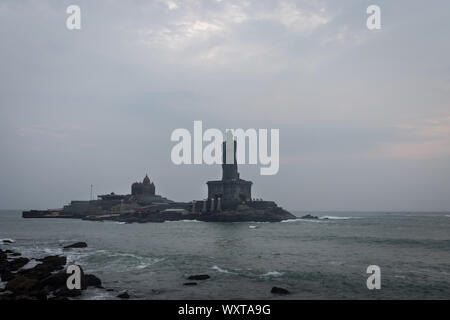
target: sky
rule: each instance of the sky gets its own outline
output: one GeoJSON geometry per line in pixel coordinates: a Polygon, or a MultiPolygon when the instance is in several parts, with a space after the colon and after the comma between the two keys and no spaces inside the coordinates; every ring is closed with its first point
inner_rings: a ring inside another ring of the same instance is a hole
{"type": "Polygon", "coordinates": [[[273,200],[288,210],[373,211],[450,211],[450,1],[403,1],[221,0],[100,0],[96,1],[78,0],[0,0],[0,209],[37,209],[58,208],[73,200],[89,200],[91,183],[95,194],[129,193],[131,184],[148,174],[156,186],[157,193],[172,200],[185,201],[206,198],[206,181],[220,179],[222,169],[217,165],[173,165],[170,156],[173,145],[170,136],[175,129],[186,128],[192,132],[194,120],[202,120],[204,128],[280,129],[280,168],[276,175],[260,176],[259,165],[240,165],[241,178],[253,181],[252,197],[273,200]],[[81,30],[68,30],[66,8],[73,3],[81,8],[81,30]],[[366,8],[374,3],[381,8],[381,30],[368,30],[366,8]]]}

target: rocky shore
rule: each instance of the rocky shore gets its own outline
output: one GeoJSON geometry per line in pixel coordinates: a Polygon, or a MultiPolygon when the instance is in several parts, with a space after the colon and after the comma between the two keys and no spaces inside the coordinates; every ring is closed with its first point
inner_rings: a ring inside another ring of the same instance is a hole
{"type": "MultiPolygon", "coordinates": [[[[32,259],[24,257],[17,251],[6,249],[7,250],[0,249],[0,301],[23,300],[70,300],[77,297],[83,299],[84,292],[89,288],[95,288],[109,292],[106,296],[110,299],[127,299],[134,298],[126,291],[119,291],[112,293],[115,289],[108,289],[103,287],[102,282],[98,277],[92,274],[85,274],[80,266],[81,274],[81,289],[68,289],[67,284],[67,280],[72,275],[67,273],[68,266],[66,257],[62,255],[52,255],[37,259],[32,259]],[[34,266],[30,267],[30,262],[36,262],[34,266]]],[[[201,282],[214,281],[214,278],[207,274],[192,274],[190,275],[185,275],[184,281],[180,278],[180,285],[185,286],[197,286],[201,282]]],[[[77,242],[70,245],[63,246],[64,250],[82,249],[88,246],[85,242],[77,242]]],[[[276,287],[272,287],[270,293],[274,295],[286,295],[290,293],[287,289],[276,287]]],[[[10,243],[8,242],[2,242],[7,247],[10,243]]]]}
{"type": "MultiPolygon", "coordinates": [[[[93,287],[110,291],[102,287],[102,283],[100,279],[94,275],[90,274],[84,274],[81,267],[81,289],[67,289],[67,279],[71,275],[67,273],[67,259],[65,256],[53,255],[38,259],[34,259],[37,264],[30,268],[24,268],[32,259],[22,257],[21,253],[9,249],[5,250],[0,249],[0,278],[1,282],[6,283],[3,289],[0,289],[0,300],[67,300],[74,297],[81,296],[88,287],[93,287]]],[[[80,242],[66,247],[66,249],[75,248],[82,248],[88,245],[84,243],[80,242]]]]}

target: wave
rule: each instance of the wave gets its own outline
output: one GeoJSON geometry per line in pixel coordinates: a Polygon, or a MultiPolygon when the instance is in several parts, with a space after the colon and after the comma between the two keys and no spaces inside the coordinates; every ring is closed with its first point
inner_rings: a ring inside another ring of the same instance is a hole
{"type": "Polygon", "coordinates": [[[95,288],[88,288],[83,294],[82,300],[86,299],[89,300],[112,300],[117,299],[113,293],[104,290],[100,290],[95,288]]]}
{"type": "Polygon", "coordinates": [[[9,238],[2,238],[4,239],[0,239],[0,242],[6,243],[10,242],[8,243],[12,243],[17,242],[13,239],[9,238]]]}
{"type": "Polygon", "coordinates": [[[225,269],[223,269],[216,265],[215,265],[211,268],[214,270],[221,273],[236,274],[233,272],[229,271],[225,269]]]}
{"type": "Polygon", "coordinates": [[[276,271],[270,271],[262,275],[260,276],[262,277],[278,277],[283,275],[284,273],[276,271]]]}
{"type": "Polygon", "coordinates": [[[112,252],[108,250],[99,250],[92,252],[85,257],[86,259],[87,265],[92,264],[96,264],[102,269],[106,268],[117,269],[128,269],[130,268],[139,270],[144,269],[165,259],[163,258],[159,258],[139,255],[131,253],[117,252],[112,252]]]}
{"type": "Polygon", "coordinates": [[[281,221],[283,223],[291,223],[300,222],[317,223],[326,223],[326,221],[321,219],[306,219],[298,218],[296,219],[289,219],[281,221]]]}
{"type": "Polygon", "coordinates": [[[304,219],[297,218],[295,219],[289,219],[281,221],[281,223],[289,223],[301,221],[306,220],[304,219]]]}
{"type": "Polygon", "coordinates": [[[52,255],[59,255],[63,254],[63,249],[61,248],[49,248],[47,247],[42,250],[45,254],[52,255]]]}
{"type": "Polygon", "coordinates": [[[445,215],[445,217],[450,217],[450,215],[445,215]]]}
{"type": "Polygon", "coordinates": [[[318,218],[321,220],[341,220],[358,219],[362,217],[351,217],[335,216],[322,216],[318,218]]]}

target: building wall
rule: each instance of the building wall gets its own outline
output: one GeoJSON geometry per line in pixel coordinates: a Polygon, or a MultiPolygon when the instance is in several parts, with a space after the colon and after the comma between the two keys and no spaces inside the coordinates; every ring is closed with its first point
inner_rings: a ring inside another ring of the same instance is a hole
{"type": "Polygon", "coordinates": [[[237,181],[212,181],[208,182],[208,199],[216,198],[220,196],[224,204],[231,202],[251,201],[251,187],[252,183],[249,181],[239,180],[237,181]]]}

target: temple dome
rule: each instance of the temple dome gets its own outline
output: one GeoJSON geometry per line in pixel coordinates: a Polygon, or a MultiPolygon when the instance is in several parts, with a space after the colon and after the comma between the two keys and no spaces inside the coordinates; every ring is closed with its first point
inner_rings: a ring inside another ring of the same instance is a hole
{"type": "Polygon", "coordinates": [[[147,174],[143,180],[143,183],[146,184],[150,184],[150,180],[148,176],[147,174]]]}

